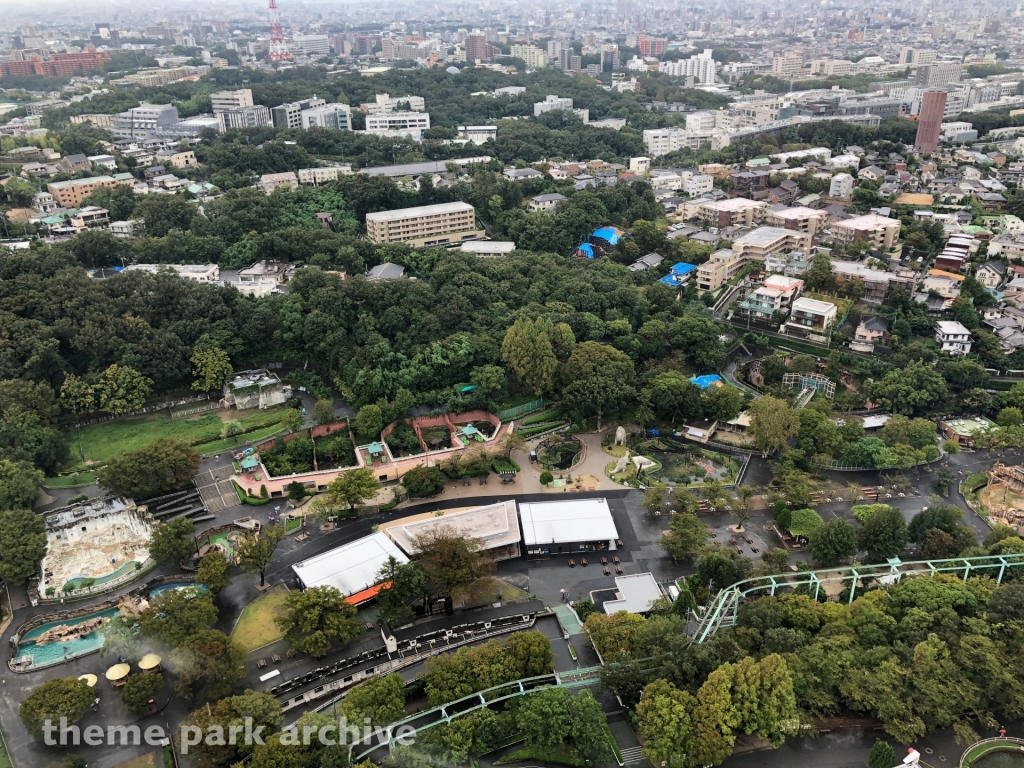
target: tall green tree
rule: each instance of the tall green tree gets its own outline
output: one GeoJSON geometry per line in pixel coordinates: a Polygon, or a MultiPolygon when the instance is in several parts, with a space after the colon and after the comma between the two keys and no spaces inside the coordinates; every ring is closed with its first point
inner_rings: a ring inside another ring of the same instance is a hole
{"type": "Polygon", "coordinates": [[[266,570],[274,560],[274,553],[285,535],[284,525],[272,525],[263,527],[258,532],[250,531],[244,531],[236,544],[235,550],[244,573],[260,573],[260,587],[264,587],[266,570]]]}
{"type": "Polygon", "coordinates": [[[144,498],[181,489],[189,485],[197,475],[201,461],[200,454],[183,441],[175,438],[163,438],[135,451],[126,452],[116,455],[97,471],[97,479],[100,484],[115,493],[133,497],[144,498]]]}
{"type": "Polygon", "coordinates": [[[208,392],[221,390],[233,371],[233,367],[228,353],[217,347],[210,347],[195,350],[190,359],[193,367],[193,375],[195,379],[191,388],[201,391],[208,392]]]}
{"type": "Polygon", "coordinates": [[[338,705],[339,714],[343,715],[348,723],[361,727],[366,717],[372,725],[388,725],[405,717],[405,683],[401,675],[393,673],[380,677],[374,678],[352,689],[338,705]]]}
{"type": "Polygon", "coordinates": [[[313,503],[321,516],[330,515],[343,508],[352,511],[367,501],[375,498],[381,487],[372,469],[368,468],[349,469],[339,474],[328,486],[324,493],[313,503]]]}
{"type": "Polygon", "coordinates": [[[535,320],[519,319],[507,331],[502,344],[502,358],[510,367],[526,390],[538,396],[549,392],[553,389],[558,361],[553,348],[551,337],[554,332],[554,325],[548,320],[540,318],[535,320]]]}
{"type": "Polygon", "coordinates": [[[786,444],[786,439],[797,435],[800,428],[800,417],[798,412],[783,400],[769,396],[752,401],[748,409],[751,419],[751,430],[757,445],[765,459],[786,444]]]}
{"type": "Polygon", "coordinates": [[[245,673],[243,663],[246,653],[236,642],[218,630],[202,629],[191,634],[183,645],[175,649],[171,656],[171,664],[177,675],[174,693],[193,702],[219,699],[231,693],[245,673]]]}
{"type": "Polygon", "coordinates": [[[35,501],[38,492],[44,481],[44,472],[35,468],[29,461],[13,461],[6,459],[0,459],[0,511],[21,508],[27,509],[31,507],[35,501]]]}
{"type": "Polygon", "coordinates": [[[479,540],[468,538],[462,535],[450,526],[440,526],[417,538],[416,542],[422,568],[429,581],[446,594],[454,594],[462,591],[475,581],[493,572],[495,567],[493,559],[489,556],[479,540]]]}
{"type": "Polygon", "coordinates": [[[642,698],[636,708],[638,730],[644,741],[644,754],[654,765],[663,764],[668,768],[689,768],[695,763],[688,758],[694,736],[693,714],[696,709],[696,700],[689,692],[679,689],[667,680],[659,679],[645,686],[642,698]]]}
{"type": "Polygon", "coordinates": [[[274,619],[284,632],[286,637],[295,648],[317,658],[324,656],[328,651],[331,641],[336,639],[345,644],[358,635],[363,625],[356,617],[356,610],[335,587],[318,586],[301,591],[290,591],[285,602],[285,614],[274,619]]]}
{"type": "Polygon", "coordinates": [[[418,562],[402,563],[390,556],[376,576],[376,582],[383,585],[377,595],[378,621],[394,624],[411,615],[410,602],[426,593],[427,579],[418,562]]]}
{"type": "Polygon", "coordinates": [[[708,540],[709,530],[699,519],[695,514],[687,512],[670,516],[669,531],[662,536],[660,542],[662,546],[674,560],[679,561],[699,552],[708,540]]]}
{"type": "Polygon", "coordinates": [[[99,409],[108,413],[119,415],[140,409],[152,392],[153,381],[130,366],[112,364],[104,372],[94,387],[99,409]]]}
{"type": "Polygon", "coordinates": [[[204,556],[196,572],[196,582],[207,587],[212,593],[216,594],[231,584],[231,580],[228,574],[230,567],[226,557],[222,552],[212,551],[204,556]]]}
{"type": "Polygon", "coordinates": [[[164,591],[150,601],[147,607],[139,616],[139,627],[143,636],[175,648],[185,645],[192,635],[210,627],[216,621],[218,613],[209,593],[195,589],[174,589],[164,591]]]}
{"type": "Polygon", "coordinates": [[[33,690],[31,694],[20,704],[19,717],[28,731],[37,738],[43,736],[43,725],[49,723],[59,727],[61,718],[66,718],[66,722],[70,724],[78,721],[92,705],[95,697],[92,688],[83,680],[73,677],[51,679],[33,690]]]}
{"type": "Polygon", "coordinates": [[[861,526],[858,532],[858,548],[867,552],[871,561],[879,561],[899,556],[908,543],[908,533],[906,521],[901,510],[892,507],[888,507],[870,516],[861,526]]]}
{"type": "Polygon", "coordinates": [[[855,555],[857,551],[857,534],[855,529],[847,520],[839,518],[829,521],[812,532],[809,537],[809,548],[816,561],[822,566],[831,567],[842,563],[855,555]]]}
{"type": "Polygon", "coordinates": [[[0,512],[0,578],[12,584],[22,584],[28,579],[39,574],[39,565],[47,551],[47,540],[45,523],[43,517],[25,509],[13,509],[0,512]]]}
{"type": "Polygon", "coordinates": [[[190,519],[183,517],[176,517],[166,522],[158,523],[152,532],[148,545],[148,550],[151,558],[159,563],[171,562],[179,565],[194,555],[196,551],[196,546],[194,541],[195,531],[194,523],[190,519]]]}

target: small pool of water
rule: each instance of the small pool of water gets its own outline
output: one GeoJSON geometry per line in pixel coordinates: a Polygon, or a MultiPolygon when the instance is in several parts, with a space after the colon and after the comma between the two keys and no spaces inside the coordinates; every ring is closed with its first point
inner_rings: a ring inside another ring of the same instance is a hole
{"type": "Polygon", "coordinates": [[[973,766],[980,768],[1024,768],[1024,753],[1018,752],[995,752],[974,761],[973,766]]]}
{"type": "MultiPolygon", "coordinates": [[[[140,564],[135,561],[129,561],[114,571],[103,576],[94,578],[93,581],[93,586],[104,584],[138,568],[140,564]]],[[[73,591],[81,588],[84,583],[88,581],[88,577],[75,577],[70,580],[63,586],[62,591],[73,591]]]]}
{"type": "Polygon", "coordinates": [[[103,644],[102,633],[95,631],[86,637],[62,642],[53,642],[39,647],[33,640],[51,628],[65,624],[73,626],[97,617],[112,618],[120,614],[116,607],[104,611],[91,614],[76,619],[48,623],[29,631],[19,645],[18,658],[31,658],[33,667],[41,667],[68,659],[72,659],[98,650],[103,644]]]}
{"type": "Polygon", "coordinates": [[[167,591],[188,588],[198,589],[199,591],[208,592],[208,588],[204,585],[191,582],[184,582],[165,585],[152,589],[149,594],[149,599],[152,599],[167,591]]]}

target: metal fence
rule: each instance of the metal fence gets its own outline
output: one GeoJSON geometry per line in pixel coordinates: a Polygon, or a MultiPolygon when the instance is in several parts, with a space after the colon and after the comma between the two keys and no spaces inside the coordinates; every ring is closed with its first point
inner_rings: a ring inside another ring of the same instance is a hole
{"type": "Polygon", "coordinates": [[[218,402],[209,402],[195,407],[177,411],[172,410],[170,413],[170,418],[173,419],[182,418],[204,412],[218,409],[220,406],[219,400],[218,402]]]}
{"type": "Polygon", "coordinates": [[[543,398],[539,398],[534,401],[498,412],[496,416],[503,422],[516,419],[540,410],[544,407],[544,402],[543,398]]]}

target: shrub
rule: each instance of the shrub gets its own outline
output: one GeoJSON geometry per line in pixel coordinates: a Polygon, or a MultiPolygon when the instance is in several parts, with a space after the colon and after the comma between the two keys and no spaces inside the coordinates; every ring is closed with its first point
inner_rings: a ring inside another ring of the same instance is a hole
{"type": "Polygon", "coordinates": [[[948,454],[953,455],[960,453],[960,448],[959,444],[955,441],[951,440],[945,440],[943,447],[948,454]]]}
{"type": "Polygon", "coordinates": [[[545,471],[541,473],[539,480],[542,485],[547,485],[551,483],[554,479],[552,473],[548,471],[545,471]]]}
{"type": "Polygon", "coordinates": [[[89,497],[88,494],[83,493],[69,498],[67,504],[73,504],[88,500],[89,497]]]}

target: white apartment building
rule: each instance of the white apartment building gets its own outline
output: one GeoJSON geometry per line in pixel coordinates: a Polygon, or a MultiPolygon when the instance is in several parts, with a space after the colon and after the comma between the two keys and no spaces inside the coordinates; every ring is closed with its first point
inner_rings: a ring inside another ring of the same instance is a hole
{"type": "Polygon", "coordinates": [[[705,49],[702,53],[693,55],[689,59],[683,60],[661,62],[658,67],[658,71],[677,77],[693,77],[696,83],[710,85],[715,83],[716,69],[716,63],[712,57],[712,49],[705,49]]]}
{"type": "Polygon", "coordinates": [[[158,105],[144,103],[139,106],[118,114],[115,119],[114,126],[114,132],[121,135],[133,136],[138,134],[164,130],[180,121],[176,107],[170,104],[158,105]]]}
{"type": "Polygon", "coordinates": [[[828,215],[825,211],[803,207],[792,207],[766,211],[765,218],[765,223],[770,226],[799,231],[813,236],[821,231],[828,219],[828,215]]]}
{"type": "Polygon", "coordinates": [[[257,105],[222,111],[217,114],[220,132],[230,129],[240,129],[271,126],[271,112],[266,106],[257,105]]]}
{"type": "Polygon", "coordinates": [[[899,219],[893,219],[873,213],[846,220],[832,223],[831,228],[832,237],[835,242],[845,245],[858,240],[865,240],[876,248],[890,249],[894,246],[898,238],[901,228],[901,223],[899,219]]]}
{"type": "Polygon", "coordinates": [[[360,110],[369,115],[377,115],[390,112],[403,111],[425,111],[425,99],[420,96],[405,96],[391,97],[388,93],[375,94],[375,102],[360,104],[360,110]]]}
{"type": "Polygon", "coordinates": [[[517,44],[510,47],[510,55],[514,58],[519,58],[523,60],[527,66],[535,69],[547,67],[548,57],[546,51],[534,45],[523,45],[517,44]]]}
{"type": "Polygon", "coordinates": [[[294,34],[289,45],[289,51],[293,53],[312,55],[331,55],[329,36],[326,34],[314,34],[310,35],[300,34],[294,34]]]}
{"type": "Polygon", "coordinates": [[[239,110],[248,107],[253,107],[254,105],[251,89],[241,89],[232,91],[221,91],[215,92],[210,95],[213,113],[216,115],[232,110],[239,110]]]}
{"type": "Polygon", "coordinates": [[[801,56],[797,55],[783,55],[774,57],[772,65],[772,75],[782,78],[788,78],[800,74],[803,67],[803,60],[801,56]]]}
{"type": "Polygon", "coordinates": [[[141,233],[144,229],[144,221],[140,219],[132,220],[110,222],[110,228],[111,234],[115,237],[126,239],[130,239],[141,233]]]}
{"type": "Polygon", "coordinates": [[[711,144],[713,136],[710,131],[697,133],[679,127],[675,128],[649,129],[643,131],[643,141],[651,157],[658,157],[682,149],[688,148],[695,151],[705,144],[711,144]]]}
{"type": "Polygon", "coordinates": [[[812,62],[811,69],[811,74],[821,75],[825,77],[836,77],[845,76],[853,73],[854,69],[854,64],[849,60],[820,59],[812,62]]]}
{"type": "Polygon", "coordinates": [[[713,291],[719,289],[740,272],[746,263],[746,259],[738,252],[728,249],[723,249],[713,253],[707,262],[697,267],[697,286],[700,291],[713,291]]]}
{"type": "Polygon", "coordinates": [[[764,201],[755,201],[744,198],[729,198],[718,201],[709,200],[694,201],[694,203],[684,203],[684,218],[689,219],[696,219],[720,228],[730,226],[736,226],[748,228],[760,223],[763,219],[768,206],[764,201]]]}
{"type": "Polygon", "coordinates": [[[713,177],[705,174],[692,175],[684,179],[682,188],[685,193],[691,197],[698,197],[711,192],[714,188],[713,177]]]}
{"type": "Polygon", "coordinates": [[[556,95],[547,95],[544,101],[534,103],[533,108],[535,117],[544,113],[557,110],[562,110],[569,111],[573,109],[573,98],[561,98],[556,95]]]}
{"type": "Polygon", "coordinates": [[[938,321],[935,325],[935,338],[942,351],[954,355],[964,355],[969,354],[972,344],[972,338],[969,330],[958,321],[938,321]]]}
{"type": "Polygon", "coordinates": [[[312,98],[292,103],[285,103],[275,107],[270,110],[274,127],[281,128],[295,129],[301,127],[303,111],[326,105],[326,101],[314,95],[312,98]]]}
{"type": "Polygon", "coordinates": [[[718,126],[719,113],[708,110],[703,110],[686,114],[686,121],[685,126],[687,131],[697,133],[714,131],[718,126]]]}
{"type": "Polygon", "coordinates": [[[367,115],[365,131],[372,134],[387,135],[397,132],[413,132],[417,133],[430,128],[430,114],[423,112],[391,112],[377,115],[367,115]]]}
{"type": "Polygon", "coordinates": [[[481,145],[490,140],[496,140],[497,126],[485,126],[458,126],[457,131],[457,138],[467,140],[477,145],[481,145]]]}
{"type": "Polygon", "coordinates": [[[316,127],[335,130],[351,130],[351,113],[349,105],[337,103],[324,105],[305,110],[300,113],[301,128],[308,129],[316,127]]]}
{"type": "Polygon", "coordinates": [[[629,171],[639,174],[645,174],[650,172],[651,161],[649,157],[633,157],[629,159],[629,171]]]}
{"type": "Polygon", "coordinates": [[[771,275],[765,280],[763,285],[750,294],[739,305],[739,311],[741,315],[753,317],[764,320],[768,320],[776,313],[788,313],[793,302],[801,293],[804,285],[803,281],[795,278],[782,275],[771,275]]]}
{"type": "Polygon", "coordinates": [[[331,166],[329,167],[321,167],[302,169],[298,170],[298,179],[300,184],[310,184],[314,186],[318,186],[322,184],[337,180],[340,175],[347,175],[352,173],[352,166],[331,166]]]}
{"type": "Polygon", "coordinates": [[[769,254],[793,251],[809,251],[813,244],[813,237],[809,234],[791,229],[767,226],[762,226],[734,240],[732,249],[749,260],[764,261],[769,254]]]}
{"type": "Polygon", "coordinates": [[[468,240],[478,239],[484,236],[484,231],[476,227],[475,210],[473,206],[463,202],[447,203],[371,213],[366,215],[367,235],[370,241],[377,244],[404,242],[416,247],[435,245],[453,245],[468,240]]]}
{"type": "Polygon", "coordinates": [[[812,265],[812,255],[808,252],[795,251],[787,253],[778,253],[766,255],[764,265],[764,270],[769,273],[776,274],[783,274],[787,276],[796,277],[804,274],[812,265]]]}
{"type": "Polygon", "coordinates": [[[829,197],[836,199],[846,199],[852,197],[853,191],[856,185],[853,176],[847,173],[839,173],[832,177],[829,188],[829,197]]]}
{"type": "Polygon", "coordinates": [[[834,324],[837,318],[837,306],[831,303],[802,296],[793,302],[789,320],[785,324],[782,329],[784,333],[805,336],[817,335],[823,337],[834,324]]]}

